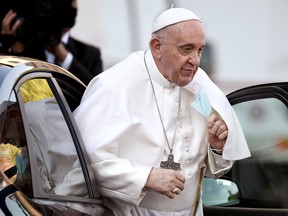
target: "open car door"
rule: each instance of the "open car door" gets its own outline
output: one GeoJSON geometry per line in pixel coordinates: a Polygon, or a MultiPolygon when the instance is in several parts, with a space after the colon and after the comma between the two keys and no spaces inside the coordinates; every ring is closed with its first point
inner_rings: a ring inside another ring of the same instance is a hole
{"type": "Polygon", "coordinates": [[[228,95],[227,96],[238,117],[242,127],[252,156],[246,159],[236,161],[230,172],[225,175],[222,179],[211,179],[205,178],[203,188],[203,194],[204,216],[220,216],[224,215],[243,216],[273,216],[288,215],[288,83],[273,83],[253,86],[238,90],[228,95]]]}

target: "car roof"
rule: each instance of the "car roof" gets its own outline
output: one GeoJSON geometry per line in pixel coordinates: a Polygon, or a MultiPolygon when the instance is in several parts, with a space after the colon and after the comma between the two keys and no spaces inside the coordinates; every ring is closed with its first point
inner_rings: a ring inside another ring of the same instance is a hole
{"type": "Polygon", "coordinates": [[[43,61],[31,58],[25,57],[10,56],[0,55],[0,65],[12,68],[20,67],[21,66],[27,69],[22,71],[31,70],[32,70],[36,68],[39,69],[51,70],[56,72],[61,73],[79,81],[79,82],[83,82],[70,72],[59,66],[43,61]]]}
{"type": "Polygon", "coordinates": [[[29,73],[38,72],[43,72],[52,71],[56,73],[62,74],[71,78],[85,86],[83,82],[74,75],[68,71],[54,64],[39,60],[31,58],[26,57],[8,56],[2,55],[0,58],[0,101],[3,101],[8,98],[10,93],[18,79],[19,79],[24,75],[29,73]]]}

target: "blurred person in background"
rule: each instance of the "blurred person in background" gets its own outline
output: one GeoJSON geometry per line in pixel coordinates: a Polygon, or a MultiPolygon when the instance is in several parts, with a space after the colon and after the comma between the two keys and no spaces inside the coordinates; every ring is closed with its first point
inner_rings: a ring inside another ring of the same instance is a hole
{"type": "Polygon", "coordinates": [[[92,78],[102,72],[103,68],[100,49],[82,42],[70,36],[70,29],[75,25],[77,13],[77,0],[29,0],[25,1],[19,0],[0,0],[0,18],[2,19],[0,39],[0,53],[13,55],[30,57],[56,64],[66,69],[75,75],[87,85],[92,78]]]}

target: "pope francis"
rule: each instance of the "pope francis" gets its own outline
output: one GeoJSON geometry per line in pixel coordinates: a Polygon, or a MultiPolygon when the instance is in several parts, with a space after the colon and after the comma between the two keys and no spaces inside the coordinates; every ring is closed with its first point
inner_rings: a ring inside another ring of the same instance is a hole
{"type": "Polygon", "coordinates": [[[74,112],[75,118],[89,155],[89,159],[96,177],[97,187],[105,202],[113,211],[115,215],[180,216],[203,215],[201,197],[201,189],[203,176],[217,178],[229,171],[235,161],[251,156],[246,141],[235,113],[224,95],[200,67],[201,53],[205,46],[205,34],[202,22],[192,11],[182,8],[172,8],[163,12],[155,21],[148,50],[134,52],[126,59],[97,76],[90,82],[79,106],[74,112]]]}

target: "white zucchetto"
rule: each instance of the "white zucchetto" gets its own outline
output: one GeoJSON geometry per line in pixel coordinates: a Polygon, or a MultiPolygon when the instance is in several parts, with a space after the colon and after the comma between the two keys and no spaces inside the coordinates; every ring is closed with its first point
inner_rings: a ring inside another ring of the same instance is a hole
{"type": "Polygon", "coordinates": [[[187,9],[181,8],[171,8],[161,13],[155,21],[152,30],[152,32],[155,32],[163,28],[176,23],[188,20],[197,20],[201,22],[201,21],[196,14],[195,14],[191,11],[187,9]]]}

